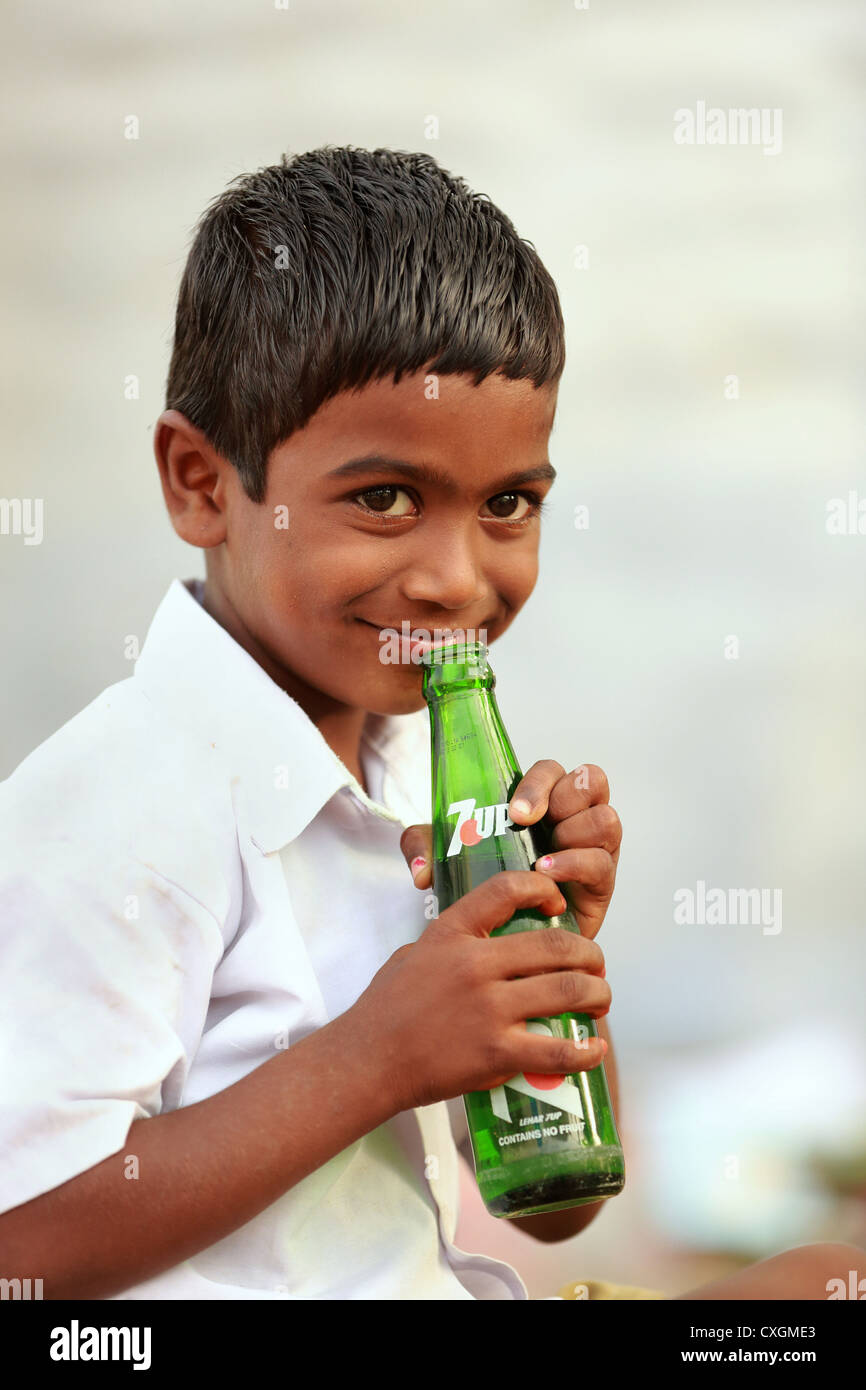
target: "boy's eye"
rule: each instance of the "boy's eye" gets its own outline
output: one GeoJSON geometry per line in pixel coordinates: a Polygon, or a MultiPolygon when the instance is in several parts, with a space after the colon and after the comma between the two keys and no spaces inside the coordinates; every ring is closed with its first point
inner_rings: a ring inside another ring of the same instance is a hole
{"type": "MultiPolygon", "coordinates": [[[[412,500],[407,491],[394,485],[382,485],[354,494],[353,500],[362,499],[359,503],[362,509],[390,519],[411,515],[412,500]],[[394,500],[402,494],[404,502],[394,509],[394,500]]],[[[541,509],[543,504],[539,495],[523,492],[505,492],[487,500],[492,509],[495,519],[516,523],[522,522],[541,509]],[[518,509],[515,514],[515,505],[518,509]]]]}
{"type": "Polygon", "coordinates": [[[533,498],[522,492],[511,492],[501,494],[488,500],[491,505],[504,505],[510,510],[500,513],[493,512],[500,519],[512,521],[524,520],[533,511],[533,498]],[[515,502],[519,505],[521,503],[525,504],[525,509],[514,514],[513,509],[515,502]]]}
{"type": "Polygon", "coordinates": [[[405,490],[392,485],[383,485],[354,495],[358,498],[372,500],[363,504],[368,510],[374,511],[378,514],[386,514],[390,516],[401,516],[409,514],[405,506],[395,511],[391,511],[395,494],[402,494],[411,504],[411,499],[405,490]]]}

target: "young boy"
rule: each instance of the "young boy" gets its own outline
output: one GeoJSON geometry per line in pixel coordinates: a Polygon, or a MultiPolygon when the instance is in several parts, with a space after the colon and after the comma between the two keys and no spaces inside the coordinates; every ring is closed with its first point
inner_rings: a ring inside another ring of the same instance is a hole
{"type": "MultiPolygon", "coordinates": [[[[3,1278],[42,1277],[45,1298],[526,1299],[525,1284],[508,1264],[455,1247],[458,1163],[446,1101],[528,1070],[558,1073],[596,1067],[604,1052],[526,1033],[524,1019],[561,1011],[563,998],[603,1021],[611,997],[596,936],[612,894],[621,833],[600,768],[583,791],[556,761],[535,762],[511,801],[514,818],[532,822],[548,808],[560,836],[551,872],[502,873],[429,922],[419,889],[429,889],[429,736],[420,665],[379,660],[385,629],[485,629],[490,643],[509,627],[537,580],[540,507],[555,475],[546,455],[564,357],[562,316],[552,279],[504,215],[422,154],[323,148],[240,179],[204,214],[182,279],[165,409],[154,443],[166,505],[178,536],[205,550],[206,580],[173,581],[152,622],[132,678],[113,685],[33,752],[0,788],[4,856],[0,880],[5,1046],[0,1217],[3,1278]],[[556,878],[573,883],[583,936],[552,931],[489,939],[520,905],[561,910],[556,878]],[[522,792],[535,804],[522,816],[514,802],[522,792]]],[[[790,1251],[762,1294],[728,1280],[724,1297],[824,1296],[821,1272],[847,1264],[852,1246],[790,1251]]],[[[567,1238],[591,1221],[603,1203],[514,1223],[542,1241],[567,1238]]]]}

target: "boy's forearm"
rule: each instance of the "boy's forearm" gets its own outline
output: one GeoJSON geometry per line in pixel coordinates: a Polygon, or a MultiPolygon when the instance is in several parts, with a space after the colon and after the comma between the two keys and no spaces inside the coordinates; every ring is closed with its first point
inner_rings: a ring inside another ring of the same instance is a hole
{"type": "Polygon", "coordinates": [[[133,1123],[121,1151],[60,1186],[0,1215],[0,1277],[42,1278],[45,1299],[108,1298],[189,1258],[244,1225],[314,1170],[396,1113],[377,1067],[354,1035],[349,1012],[289,1048],[222,1092],[190,1106],[133,1123]],[[139,1177],[126,1178],[128,1155],[137,1157],[139,1177]]]}
{"type": "MultiPolygon", "coordinates": [[[[542,1213],[515,1219],[514,1224],[542,1242],[556,1242],[568,1239],[578,1234],[588,1226],[608,1199],[548,1213],[542,1213]]],[[[622,1138],[619,1110],[618,1076],[612,1040],[609,1031],[606,1017],[600,1017],[597,1023],[598,1034],[608,1042],[608,1050],[603,1063],[610,1093],[615,1121],[621,1142],[622,1138]]]]}

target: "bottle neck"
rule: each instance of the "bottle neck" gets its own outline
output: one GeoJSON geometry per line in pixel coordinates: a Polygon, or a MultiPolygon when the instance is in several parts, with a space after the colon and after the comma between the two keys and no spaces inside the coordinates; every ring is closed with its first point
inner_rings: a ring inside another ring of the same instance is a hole
{"type": "Polygon", "coordinates": [[[504,833],[504,809],[522,775],[514,751],[503,724],[494,693],[492,674],[488,680],[456,683],[427,692],[431,724],[431,761],[433,804],[433,852],[435,861],[445,859],[457,828],[474,818],[475,830],[471,825],[465,833],[470,837],[478,833],[485,839],[504,833]],[[459,810],[452,809],[459,802],[459,810]]]}

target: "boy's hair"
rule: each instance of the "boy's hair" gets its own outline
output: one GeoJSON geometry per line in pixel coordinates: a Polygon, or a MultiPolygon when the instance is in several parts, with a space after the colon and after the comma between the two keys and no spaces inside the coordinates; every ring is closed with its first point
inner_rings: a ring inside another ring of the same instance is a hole
{"type": "Polygon", "coordinates": [[[565,362],[563,318],[555,285],[531,243],[519,237],[512,223],[486,196],[477,194],[424,153],[325,146],[236,178],[201,216],[179,287],[174,343],[166,387],[166,407],[180,410],[235,467],[247,494],[256,503],[264,499],[268,458],[273,448],[303,426],[329,397],[392,373],[396,385],[404,372],[475,373],[475,385],[495,371],[511,379],[531,379],[537,387],[559,381],[565,362]]]}

